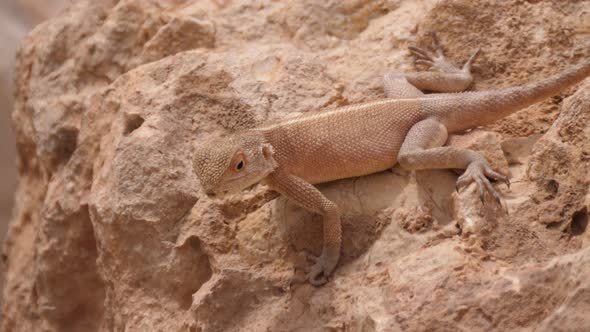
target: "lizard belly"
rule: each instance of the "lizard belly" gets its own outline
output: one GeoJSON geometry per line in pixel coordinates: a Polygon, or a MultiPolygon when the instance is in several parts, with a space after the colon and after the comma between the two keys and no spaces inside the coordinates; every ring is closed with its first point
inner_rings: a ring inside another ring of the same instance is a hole
{"type": "Polygon", "coordinates": [[[376,157],[369,157],[365,160],[349,161],[351,160],[341,161],[335,160],[335,167],[320,165],[313,167],[299,169],[292,173],[298,176],[313,184],[327,182],[342,179],[367,175],[379,172],[393,167],[397,162],[396,157],[392,157],[394,152],[392,150],[392,154],[376,157]]]}
{"type": "Polygon", "coordinates": [[[312,183],[321,183],[345,178],[361,176],[379,172],[392,167],[397,163],[397,155],[402,142],[394,137],[389,137],[392,139],[385,143],[375,140],[364,138],[366,141],[359,145],[359,141],[342,142],[341,146],[333,152],[324,152],[317,156],[311,156],[314,162],[310,163],[303,163],[303,167],[297,170],[296,174],[301,177],[312,183]]]}

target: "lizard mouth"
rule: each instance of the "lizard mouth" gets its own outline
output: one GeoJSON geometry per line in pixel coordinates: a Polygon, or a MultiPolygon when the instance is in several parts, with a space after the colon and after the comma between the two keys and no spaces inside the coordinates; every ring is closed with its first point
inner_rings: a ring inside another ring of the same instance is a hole
{"type": "Polygon", "coordinates": [[[227,181],[224,184],[217,192],[216,190],[217,197],[227,195],[236,194],[244,190],[249,189],[256,185],[260,181],[257,179],[250,179],[246,176],[239,176],[241,177],[234,178],[227,181]]]}
{"type": "Polygon", "coordinates": [[[228,190],[221,190],[223,191],[215,192],[206,192],[206,196],[211,199],[215,199],[222,198],[228,194],[229,193],[228,190]]]}

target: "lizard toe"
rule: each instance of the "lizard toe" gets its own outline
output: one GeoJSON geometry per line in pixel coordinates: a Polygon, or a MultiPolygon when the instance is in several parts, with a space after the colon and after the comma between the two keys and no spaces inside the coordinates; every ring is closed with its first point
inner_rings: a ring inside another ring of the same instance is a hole
{"type": "Polygon", "coordinates": [[[408,48],[412,54],[420,60],[434,61],[435,55],[430,52],[421,48],[413,46],[409,46],[408,48]]]}
{"type": "Polygon", "coordinates": [[[465,63],[463,66],[463,71],[466,71],[468,74],[471,70],[471,67],[473,63],[481,52],[481,49],[479,48],[478,47],[465,63]]]}
{"type": "Polygon", "coordinates": [[[475,181],[473,177],[469,174],[468,175],[467,170],[464,174],[459,177],[456,183],[456,191],[459,191],[470,184],[475,181]]]}
{"type": "Polygon", "coordinates": [[[332,248],[328,247],[323,249],[322,255],[318,257],[312,255],[308,255],[309,259],[314,262],[314,263],[310,270],[306,275],[306,279],[314,286],[320,286],[328,282],[328,278],[332,272],[334,270],[339,258],[339,248],[332,248]]]}
{"type": "Polygon", "coordinates": [[[506,182],[509,181],[507,177],[493,170],[487,163],[479,162],[474,162],[468,166],[464,174],[459,177],[456,185],[457,189],[464,187],[474,182],[476,183],[480,200],[483,204],[485,201],[485,196],[486,192],[494,198],[497,203],[503,206],[501,196],[491,183],[488,177],[494,180],[498,180],[506,182]]]}
{"type": "Polygon", "coordinates": [[[484,169],[484,173],[487,177],[492,179],[496,181],[500,181],[505,183],[509,189],[510,185],[510,181],[508,177],[495,171],[491,168],[491,167],[487,166],[484,169]]]}
{"type": "Polygon", "coordinates": [[[431,67],[434,66],[434,62],[429,60],[428,60],[419,59],[415,61],[416,66],[417,65],[423,65],[427,67],[431,67]]]}
{"type": "Polygon", "coordinates": [[[444,57],[444,53],[439,41],[438,37],[436,33],[437,32],[431,32],[432,43],[432,47],[435,51],[438,57],[444,57]]]}
{"type": "MultiPolygon", "coordinates": [[[[432,33],[432,39],[433,41],[432,46],[433,52],[425,49],[414,46],[409,46],[408,48],[412,54],[416,57],[415,64],[418,65],[423,65],[429,68],[433,71],[456,74],[461,72],[461,70],[448,61],[445,56],[442,48],[435,33],[432,33]]],[[[479,52],[476,52],[468,61],[465,65],[470,68],[471,63],[475,58],[479,52]]]]}
{"type": "Polygon", "coordinates": [[[317,256],[308,253],[306,256],[306,258],[310,261],[314,263],[314,266],[320,263],[321,257],[322,256],[317,256]]]}
{"type": "Polygon", "coordinates": [[[320,286],[325,284],[329,281],[328,280],[323,270],[323,266],[320,261],[312,266],[311,270],[306,274],[306,278],[309,282],[311,284],[314,286],[320,286]]]}
{"type": "Polygon", "coordinates": [[[485,194],[486,184],[485,180],[478,176],[475,176],[474,178],[475,182],[476,182],[480,200],[483,204],[485,201],[485,194]]]}

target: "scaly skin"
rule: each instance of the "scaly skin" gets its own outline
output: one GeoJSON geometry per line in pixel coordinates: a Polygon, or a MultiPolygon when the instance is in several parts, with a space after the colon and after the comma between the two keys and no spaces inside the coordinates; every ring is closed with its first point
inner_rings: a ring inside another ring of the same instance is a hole
{"type": "Polygon", "coordinates": [[[340,256],[341,236],[340,209],[312,185],[344,178],[361,176],[389,169],[399,162],[403,167],[412,170],[437,169],[467,169],[457,182],[458,189],[475,181],[482,201],[486,191],[499,202],[500,197],[487,178],[508,182],[505,176],[494,171],[481,155],[471,150],[444,146],[449,134],[490,123],[557,93],[590,75],[590,60],[542,81],[524,86],[493,91],[431,94],[426,96],[419,89],[426,89],[441,92],[457,92],[466,89],[472,81],[470,69],[479,49],[460,70],[447,62],[436,39],[433,34],[435,53],[413,47],[409,49],[418,57],[417,64],[431,66],[431,71],[403,75],[385,74],[384,82],[387,99],[306,114],[275,124],[261,127],[220,140],[205,143],[195,152],[195,170],[206,192],[211,195],[233,192],[262,181],[300,206],[323,216],[324,250],[306,277],[315,286],[325,284],[336,266],[340,256]]]}

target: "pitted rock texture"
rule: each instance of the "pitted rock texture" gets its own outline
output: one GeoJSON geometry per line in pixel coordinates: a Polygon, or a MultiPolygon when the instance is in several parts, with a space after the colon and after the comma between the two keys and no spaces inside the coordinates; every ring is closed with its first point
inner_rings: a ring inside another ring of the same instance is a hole
{"type": "Polygon", "coordinates": [[[532,330],[583,331],[590,330],[590,233],[587,229],[589,209],[590,87],[589,81],[487,127],[475,130],[448,142],[482,151],[500,171],[511,174],[512,188],[497,184],[505,199],[506,210],[489,199],[482,204],[473,186],[456,194],[453,188],[458,174],[447,169],[410,173],[398,167],[378,174],[319,185],[321,190],[343,208],[344,255],[329,284],[317,289],[302,281],[309,253],[318,254],[321,247],[321,218],[297,207],[261,185],[221,201],[207,199],[192,169],[192,150],[202,139],[315,110],[382,98],[381,77],[388,70],[411,70],[412,60],[405,48],[410,44],[428,46],[430,31],[437,31],[449,57],[459,64],[478,46],[484,51],[474,67],[474,90],[508,86],[539,79],[590,57],[590,1],[315,1],[82,1],[75,2],[57,17],[40,25],[23,41],[18,54],[16,105],[12,114],[17,140],[19,181],[14,217],[2,252],[7,271],[2,331],[479,331],[532,330]]]}

